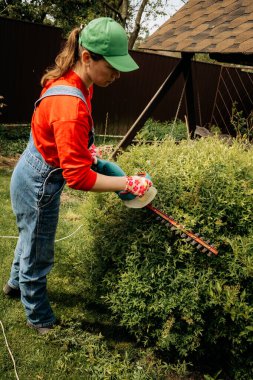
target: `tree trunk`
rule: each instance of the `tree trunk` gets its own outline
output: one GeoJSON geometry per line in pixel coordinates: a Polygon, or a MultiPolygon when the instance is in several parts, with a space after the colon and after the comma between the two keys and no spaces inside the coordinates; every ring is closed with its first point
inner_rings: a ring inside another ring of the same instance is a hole
{"type": "Polygon", "coordinates": [[[136,40],[138,36],[140,30],[141,18],[145,8],[149,0],[143,0],[138,11],[136,16],[134,28],[131,34],[130,35],[128,48],[131,49],[133,48],[136,40]]]}
{"type": "Polygon", "coordinates": [[[129,1],[127,0],[123,0],[121,3],[120,11],[122,20],[122,25],[125,29],[128,13],[129,1]]]}

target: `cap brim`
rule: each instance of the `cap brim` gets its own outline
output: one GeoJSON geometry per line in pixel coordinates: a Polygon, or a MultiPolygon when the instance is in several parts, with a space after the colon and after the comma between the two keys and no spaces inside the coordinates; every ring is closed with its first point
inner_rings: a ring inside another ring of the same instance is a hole
{"type": "Polygon", "coordinates": [[[104,58],[112,67],[121,72],[128,72],[133,71],[139,68],[139,67],[133,59],[128,53],[127,55],[121,56],[113,56],[107,57],[109,56],[103,56],[104,58]]]}

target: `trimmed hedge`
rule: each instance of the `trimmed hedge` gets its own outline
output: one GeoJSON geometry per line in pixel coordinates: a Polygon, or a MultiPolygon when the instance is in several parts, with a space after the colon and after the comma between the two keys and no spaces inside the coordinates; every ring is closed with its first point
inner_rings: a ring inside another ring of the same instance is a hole
{"type": "Polygon", "coordinates": [[[87,241],[83,252],[81,273],[84,281],[83,289],[90,301],[101,302],[109,308],[115,321],[123,326],[143,344],[156,346],[167,362],[185,361],[194,365],[223,371],[222,375],[228,378],[241,380],[253,378],[252,357],[253,323],[253,215],[252,211],[253,197],[253,159],[252,148],[246,148],[236,140],[230,147],[216,137],[193,141],[182,141],[179,145],[169,139],[159,144],[134,146],[119,157],[118,163],[129,175],[145,169],[150,174],[159,192],[153,204],[193,231],[210,240],[219,250],[218,257],[208,257],[160,223],[154,220],[147,209],[136,210],[126,208],[115,194],[88,194],[85,206],[87,221],[87,241]]]}

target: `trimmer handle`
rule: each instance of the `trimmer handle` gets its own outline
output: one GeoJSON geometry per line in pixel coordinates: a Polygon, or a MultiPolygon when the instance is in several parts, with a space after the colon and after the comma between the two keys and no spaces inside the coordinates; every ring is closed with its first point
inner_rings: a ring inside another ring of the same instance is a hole
{"type": "MultiPolygon", "coordinates": [[[[156,195],[157,191],[153,185],[141,198],[128,192],[120,191],[116,192],[120,199],[124,202],[125,206],[132,208],[143,208],[148,204],[152,202],[152,201],[156,195]]],[[[101,174],[109,176],[126,176],[125,172],[115,163],[104,160],[97,158],[97,164],[94,168],[94,170],[101,174]]],[[[137,175],[143,176],[151,180],[150,176],[144,172],[137,175]]]]}
{"type": "MultiPolygon", "coordinates": [[[[119,177],[126,176],[126,174],[118,165],[113,162],[112,162],[98,158],[97,159],[97,163],[94,169],[97,172],[104,175],[109,176],[117,176],[119,177]]],[[[128,193],[121,194],[120,192],[116,192],[117,195],[123,200],[133,200],[135,197],[135,195],[128,193]]]]}

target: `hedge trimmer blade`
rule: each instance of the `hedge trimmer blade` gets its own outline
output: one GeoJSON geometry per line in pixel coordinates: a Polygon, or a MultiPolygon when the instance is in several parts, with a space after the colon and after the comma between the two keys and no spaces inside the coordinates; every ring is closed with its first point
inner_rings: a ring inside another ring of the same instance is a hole
{"type": "Polygon", "coordinates": [[[169,223],[169,226],[173,231],[181,233],[181,237],[186,239],[186,241],[191,242],[192,245],[196,245],[196,248],[200,250],[204,253],[207,253],[208,256],[211,256],[212,254],[217,255],[218,253],[217,249],[212,245],[208,244],[211,242],[207,241],[204,241],[202,237],[200,237],[196,234],[185,229],[185,227],[174,220],[174,219],[163,212],[156,208],[150,203],[145,207],[147,208],[157,215],[156,221],[157,220],[169,223]]]}

